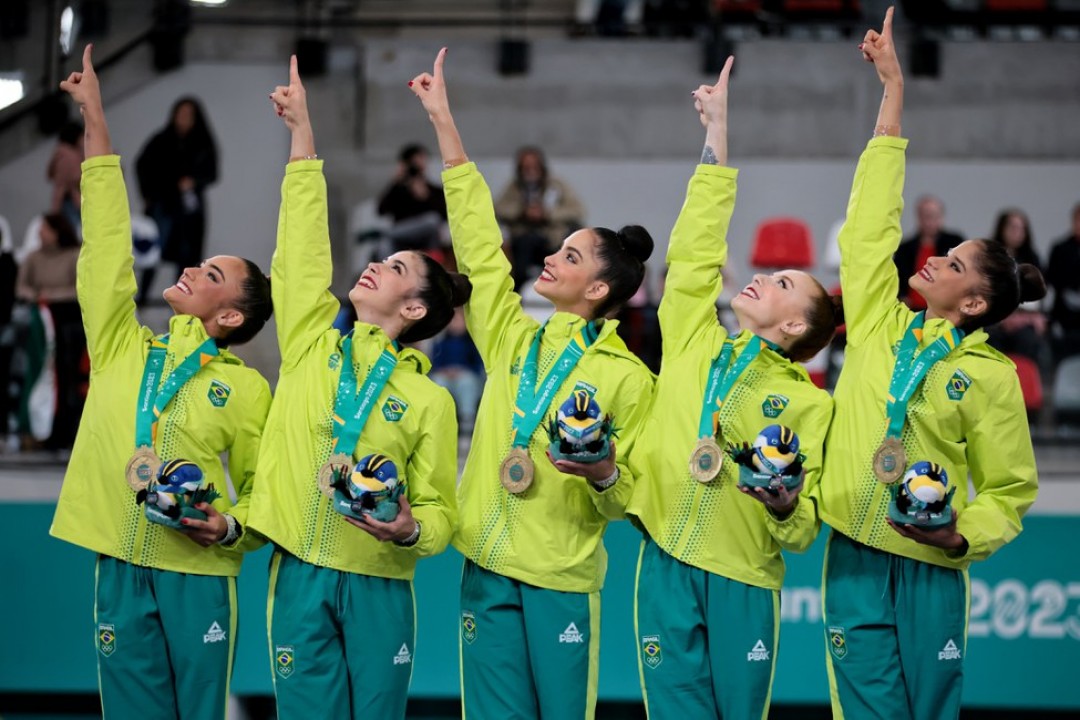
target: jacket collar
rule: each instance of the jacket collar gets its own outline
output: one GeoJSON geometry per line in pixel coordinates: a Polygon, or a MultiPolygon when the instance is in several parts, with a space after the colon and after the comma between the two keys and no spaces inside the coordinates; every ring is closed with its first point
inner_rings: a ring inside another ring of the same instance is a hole
{"type": "MultiPolygon", "coordinates": [[[[358,321],[353,326],[353,355],[359,364],[365,367],[374,363],[379,354],[392,342],[380,326],[358,321]]],[[[397,370],[405,370],[425,375],[430,371],[431,363],[428,357],[420,351],[410,347],[402,347],[399,356],[397,370]]]]}

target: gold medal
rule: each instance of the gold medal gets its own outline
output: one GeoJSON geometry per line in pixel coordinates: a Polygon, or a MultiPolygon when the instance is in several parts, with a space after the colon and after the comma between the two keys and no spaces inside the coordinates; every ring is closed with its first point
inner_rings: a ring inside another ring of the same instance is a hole
{"type": "Polygon", "coordinates": [[[690,457],[689,464],[690,475],[699,482],[704,483],[710,482],[718,476],[722,467],[723,455],[719,444],[713,437],[709,436],[700,439],[690,457]]]}
{"type": "Polygon", "coordinates": [[[155,478],[162,464],[153,447],[149,446],[139,446],[126,465],[125,473],[127,481],[132,490],[137,492],[146,488],[151,480],[155,478]]]}
{"type": "Polygon", "coordinates": [[[906,454],[902,443],[898,438],[886,437],[875,453],[873,459],[873,471],[878,480],[885,484],[893,484],[901,478],[906,468],[906,454]]]}
{"type": "Polygon", "coordinates": [[[333,484],[336,471],[344,467],[346,472],[352,471],[352,457],[343,453],[336,453],[330,456],[328,461],[321,466],[318,473],[318,485],[321,492],[329,498],[333,498],[334,494],[333,484]]]}
{"type": "Polygon", "coordinates": [[[502,463],[499,472],[500,482],[506,490],[513,494],[520,494],[527,490],[533,483],[535,466],[526,449],[513,446],[502,463]]]}

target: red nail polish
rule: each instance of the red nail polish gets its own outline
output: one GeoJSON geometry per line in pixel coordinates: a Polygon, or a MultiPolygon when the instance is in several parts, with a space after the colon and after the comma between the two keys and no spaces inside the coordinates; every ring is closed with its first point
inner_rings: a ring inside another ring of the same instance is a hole
{"type": "Polygon", "coordinates": [[[414,83],[410,80],[408,83],[408,86],[411,87],[412,87],[414,83]]]}

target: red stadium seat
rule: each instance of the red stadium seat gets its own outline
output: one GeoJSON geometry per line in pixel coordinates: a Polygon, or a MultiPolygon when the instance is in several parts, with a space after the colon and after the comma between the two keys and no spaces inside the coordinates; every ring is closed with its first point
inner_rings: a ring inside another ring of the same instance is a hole
{"type": "Polygon", "coordinates": [[[801,220],[794,218],[772,218],[764,221],[757,227],[750,259],[751,266],[758,268],[786,268],[801,269],[813,267],[815,261],[812,237],[809,226],[801,220]]]}
{"type": "Polygon", "coordinates": [[[1036,412],[1041,410],[1043,406],[1043,392],[1041,376],[1037,364],[1029,358],[1021,355],[1009,354],[1008,357],[1015,363],[1026,408],[1030,412],[1036,412]]]}

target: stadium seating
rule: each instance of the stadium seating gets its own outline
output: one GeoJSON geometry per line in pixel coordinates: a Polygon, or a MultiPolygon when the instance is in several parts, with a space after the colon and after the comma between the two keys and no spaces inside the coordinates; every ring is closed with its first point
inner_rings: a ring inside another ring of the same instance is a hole
{"type": "Polygon", "coordinates": [[[813,240],[809,226],[801,219],[786,217],[765,219],[757,228],[751,253],[750,264],[756,268],[785,268],[804,269],[812,267],[815,261],[813,240]]]}

